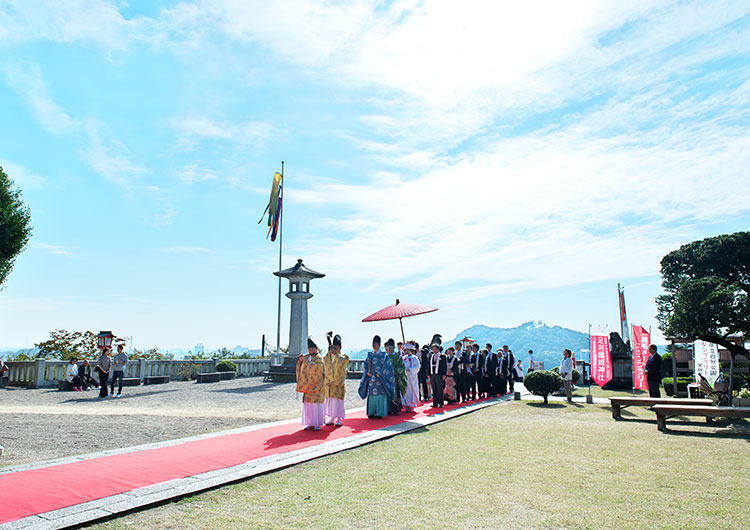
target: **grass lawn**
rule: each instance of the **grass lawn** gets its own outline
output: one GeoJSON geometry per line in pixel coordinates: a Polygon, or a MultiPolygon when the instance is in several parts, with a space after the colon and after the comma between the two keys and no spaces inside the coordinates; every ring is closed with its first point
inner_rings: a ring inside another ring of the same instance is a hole
{"type": "Polygon", "coordinates": [[[95,528],[233,529],[238,528],[290,529],[515,528],[549,529],[566,528],[653,528],[750,528],[750,445],[750,423],[708,425],[674,422],[670,433],[658,433],[653,415],[644,409],[625,409],[622,422],[612,421],[609,407],[561,403],[509,402],[394,438],[324,458],[102,524],[95,528]]]}
{"type": "MultiPolygon", "coordinates": [[[[605,398],[614,397],[633,396],[633,390],[604,390],[595,385],[591,385],[591,395],[595,397],[601,397],[605,398]]],[[[587,395],[589,391],[588,386],[584,386],[580,387],[574,387],[573,396],[583,397],[587,395]]],[[[634,395],[637,397],[648,397],[648,391],[636,390],[634,395]]],[[[668,397],[662,389],[661,393],[663,397],[668,397]]]]}

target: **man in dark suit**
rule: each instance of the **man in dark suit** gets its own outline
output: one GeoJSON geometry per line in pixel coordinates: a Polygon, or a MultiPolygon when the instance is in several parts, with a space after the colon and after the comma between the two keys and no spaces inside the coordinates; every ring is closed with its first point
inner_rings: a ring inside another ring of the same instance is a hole
{"type": "Polygon", "coordinates": [[[466,381],[467,395],[470,395],[472,400],[476,399],[478,394],[477,384],[478,380],[477,376],[478,372],[478,367],[479,349],[477,344],[472,344],[466,353],[469,357],[468,358],[466,377],[466,381]]]}
{"type": "Polygon", "coordinates": [[[432,398],[433,402],[432,407],[444,407],[444,396],[443,391],[447,370],[447,364],[445,356],[440,352],[438,343],[432,343],[432,353],[429,360],[429,371],[432,390],[432,398]]]}
{"type": "MultiPolygon", "coordinates": [[[[476,381],[478,396],[479,398],[483,398],[487,396],[486,363],[486,350],[478,350],[476,356],[476,373],[475,377],[476,381]]],[[[477,349],[478,345],[476,345],[477,349]]]]}
{"type": "Polygon", "coordinates": [[[418,379],[420,387],[422,401],[426,401],[430,399],[430,386],[428,383],[430,379],[429,367],[430,353],[430,348],[426,345],[424,345],[421,350],[420,355],[420,369],[418,373],[418,379]]]}
{"type": "Polygon", "coordinates": [[[512,393],[514,390],[514,383],[513,372],[516,362],[514,355],[507,345],[503,345],[503,359],[502,372],[506,381],[503,385],[503,393],[512,393]]]}
{"type": "Polygon", "coordinates": [[[498,377],[498,371],[499,367],[498,363],[498,359],[495,353],[491,351],[488,351],[485,360],[485,370],[487,377],[486,379],[487,383],[487,392],[490,398],[496,396],[499,388],[498,377]]]}
{"type": "Polygon", "coordinates": [[[649,396],[659,398],[661,397],[659,387],[661,380],[661,356],[658,354],[656,345],[651,344],[649,347],[650,356],[644,368],[644,374],[645,372],[649,391],[649,396]]]}
{"type": "Polygon", "coordinates": [[[462,343],[456,340],[454,349],[456,358],[454,370],[454,376],[456,384],[457,400],[466,402],[468,400],[467,377],[468,357],[468,353],[462,349],[462,343]]]}

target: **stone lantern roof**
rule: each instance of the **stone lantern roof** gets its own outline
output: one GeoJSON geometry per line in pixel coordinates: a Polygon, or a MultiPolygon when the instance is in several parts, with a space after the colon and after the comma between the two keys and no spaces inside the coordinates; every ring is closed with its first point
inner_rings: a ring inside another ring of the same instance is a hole
{"type": "Polygon", "coordinates": [[[287,278],[292,282],[299,282],[307,280],[325,277],[325,274],[310,269],[305,266],[302,259],[298,259],[296,265],[290,268],[272,273],[278,277],[287,278]]]}

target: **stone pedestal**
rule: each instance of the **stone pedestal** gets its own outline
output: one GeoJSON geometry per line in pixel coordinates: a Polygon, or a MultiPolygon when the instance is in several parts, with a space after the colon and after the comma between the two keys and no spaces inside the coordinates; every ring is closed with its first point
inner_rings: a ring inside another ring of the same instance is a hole
{"type": "Polygon", "coordinates": [[[296,364],[300,354],[307,354],[308,322],[308,314],[307,301],[314,296],[310,292],[310,280],[317,278],[321,278],[325,275],[305,267],[300,258],[294,267],[273,273],[277,276],[289,279],[290,285],[289,292],[285,294],[291,301],[289,340],[289,347],[281,365],[272,365],[268,373],[274,381],[283,382],[296,381],[296,364]]]}

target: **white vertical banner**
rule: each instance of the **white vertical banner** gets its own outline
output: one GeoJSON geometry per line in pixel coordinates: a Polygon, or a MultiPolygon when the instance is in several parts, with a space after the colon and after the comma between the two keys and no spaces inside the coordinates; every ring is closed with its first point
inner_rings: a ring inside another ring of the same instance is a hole
{"type": "Polygon", "coordinates": [[[698,340],[694,342],[694,371],[696,381],[699,381],[699,374],[706,378],[712,386],[719,375],[719,354],[717,345],[715,344],[698,340]]]}

